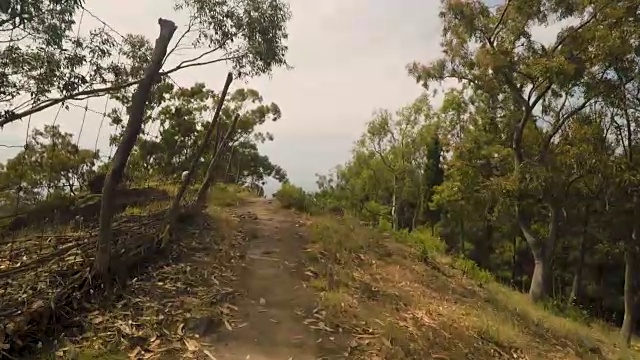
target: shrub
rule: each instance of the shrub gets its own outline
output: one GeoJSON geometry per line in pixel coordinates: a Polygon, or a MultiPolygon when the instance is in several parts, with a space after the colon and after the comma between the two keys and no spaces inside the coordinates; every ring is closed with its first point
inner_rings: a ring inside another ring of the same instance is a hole
{"type": "Polygon", "coordinates": [[[446,245],[439,237],[431,235],[431,230],[423,227],[419,227],[410,232],[403,230],[396,232],[396,238],[401,242],[408,244],[417,248],[419,252],[419,256],[421,261],[425,262],[437,255],[445,254],[446,249],[446,245]]]}
{"type": "Polygon", "coordinates": [[[278,191],[274,195],[274,196],[284,208],[293,209],[304,212],[310,213],[316,208],[312,196],[308,194],[301,188],[285,182],[278,191]]]}
{"type": "Polygon", "coordinates": [[[479,267],[475,262],[469,259],[465,258],[461,256],[457,256],[453,258],[452,267],[462,272],[464,276],[474,280],[481,284],[486,284],[494,281],[493,275],[488,271],[479,267]]]}
{"type": "Polygon", "coordinates": [[[440,255],[445,253],[447,246],[439,237],[431,235],[431,230],[426,228],[418,228],[409,233],[410,239],[422,249],[430,254],[436,254],[440,255]]]}

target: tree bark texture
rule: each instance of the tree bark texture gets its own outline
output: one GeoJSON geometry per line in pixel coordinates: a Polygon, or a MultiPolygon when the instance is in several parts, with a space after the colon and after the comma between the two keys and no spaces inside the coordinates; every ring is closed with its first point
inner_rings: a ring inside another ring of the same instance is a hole
{"type": "Polygon", "coordinates": [[[549,204],[550,210],[549,229],[549,233],[546,239],[541,239],[534,234],[531,229],[528,220],[524,218],[519,210],[516,211],[520,228],[531,250],[534,260],[534,269],[531,280],[529,295],[532,301],[539,302],[545,299],[549,293],[552,280],[551,258],[558,234],[559,220],[561,209],[554,204],[549,204]]]}
{"type": "Polygon", "coordinates": [[[143,79],[139,83],[133,95],[129,117],[122,139],[113,157],[111,167],[106,176],[102,190],[102,197],[99,221],[99,235],[96,252],[96,257],[94,267],[95,272],[107,279],[110,271],[111,258],[112,226],[112,219],[115,205],[114,192],[121,180],[129,157],[142,128],[145,108],[147,104],[150,92],[161,69],[163,61],[167,53],[167,48],[177,28],[173,21],[160,18],[158,22],[160,29],[160,34],[156,40],[150,63],[145,70],[143,79]]]}

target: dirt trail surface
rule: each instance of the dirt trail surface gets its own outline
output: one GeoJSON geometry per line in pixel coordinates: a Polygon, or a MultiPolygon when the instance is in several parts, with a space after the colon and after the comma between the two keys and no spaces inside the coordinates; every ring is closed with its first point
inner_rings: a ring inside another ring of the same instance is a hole
{"type": "Polygon", "coordinates": [[[242,231],[246,237],[244,262],[240,269],[236,283],[231,285],[240,293],[235,304],[239,312],[233,316],[240,325],[230,331],[224,328],[209,341],[212,346],[211,353],[219,360],[245,359],[256,360],[302,360],[323,358],[318,342],[322,342],[321,334],[315,333],[305,323],[305,318],[313,309],[314,297],[303,285],[300,274],[304,269],[300,261],[304,253],[304,238],[299,218],[292,213],[279,208],[269,200],[261,198],[252,198],[234,209],[235,215],[239,220],[242,231]]]}

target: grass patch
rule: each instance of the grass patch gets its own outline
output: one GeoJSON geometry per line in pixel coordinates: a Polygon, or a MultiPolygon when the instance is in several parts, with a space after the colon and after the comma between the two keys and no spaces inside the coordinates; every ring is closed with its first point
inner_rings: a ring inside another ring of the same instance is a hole
{"type": "Polygon", "coordinates": [[[220,239],[232,239],[239,227],[238,221],[229,214],[223,211],[218,208],[212,207],[207,208],[207,214],[212,218],[216,231],[217,237],[220,239]]]}
{"type": "Polygon", "coordinates": [[[308,287],[318,293],[319,304],[327,313],[326,322],[329,327],[348,329],[354,340],[350,358],[357,359],[383,358],[387,359],[432,358],[436,355],[451,359],[458,358],[490,359],[503,358],[556,359],[640,359],[640,354],[634,350],[623,351],[617,346],[618,330],[599,323],[587,324],[578,320],[559,316],[544,307],[531,303],[526,294],[515,292],[497,283],[491,275],[466,258],[446,256],[444,244],[436,237],[430,235],[430,229],[419,229],[411,233],[384,232],[361,226],[358,221],[346,217],[337,219],[326,216],[312,217],[307,261],[311,275],[307,280],[308,287]]]}
{"type": "MultiPolygon", "coordinates": [[[[490,304],[500,311],[500,318],[509,317],[516,320],[519,324],[538,337],[546,337],[562,339],[575,348],[578,353],[584,356],[602,355],[612,359],[640,359],[640,353],[634,350],[624,351],[618,346],[619,336],[618,329],[614,328],[609,325],[596,321],[589,323],[556,315],[549,311],[543,306],[534,304],[529,300],[526,294],[519,293],[497,283],[488,283],[487,299],[490,304]]],[[[638,348],[638,339],[633,339],[632,348],[638,348]]]]}
{"type": "MultiPolygon", "coordinates": [[[[73,353],[68,354],[62,359],[87,360],[128,360],[129,358],[125,353],[118,351],[108,352],[110,351],[87,350],[83,350],[73,353]]],[[[58,359],[60,358],[53,357],[50,359],[58,359]]]]}
{"type": "Polygon", "coordinates": [[[209,195],[209,203],[215,206],[224,207],[228,207],[235,206],[241,203],[249,197],[250,193],[245,189],[241,187],[236,185],[226,184],[219,184],[221,183],[213,185],[211,189],[209,195]]]}
{"type": "Polygon", "coordinates": [[[130,358],[126,354],[119,352],[110,352],[88,351],[85,351],[78,353],[77,360],[125,360],[130,358]]]}
{"type": "Polygon", "coordinates": [[[130,359],[128,354],[118,349],[103,349],[99,350],[82,348],[77,348],[72,345],[62,347],[59,351],[51,352],[44,354],[35,355],[38,360],[126,360],[130,359]]]}

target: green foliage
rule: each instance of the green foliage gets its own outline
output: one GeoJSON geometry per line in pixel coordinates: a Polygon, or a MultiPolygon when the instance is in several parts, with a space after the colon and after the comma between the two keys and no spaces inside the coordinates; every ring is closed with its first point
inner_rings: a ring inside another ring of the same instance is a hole
{"type": "MultiPolygon", "coordinates": [[[[87,36],[79,36],[73,27],[83,25],[75,23],[75,17],[82,7],[82,1],[76,0],[42,1],[24,0],[4,1],[0,7],[0,40],[3,45],[0,51],[0,100],[3,104],[1,120],[24,116],[34,109],[41,109],[54,105],[49,99],[68,96],[109,83],[126,82],[131,79],[122,76],[122,66],[114,62],[114,54],[118,48],[116,39],[105,28],[89,29],[87,36]]],[[[83,32],[88,32],[85,23],[83,32]]]]}
{"type": "Polygon", "coordinates": [[[393,224],[389,221],[384,218],[379,220],[377,228],[379,230],[384,232],[393,231],[393,224]]]}
{"type": "Polygon", "coordinates": [[[593,317],[589,315],[589,313],[583,309],[566,303],[566,300],[565,302],[553,299],[549,299],[542,304],[543,308],[547,311],[558,316],[561,316],[583,324],[589,324],[593,322],[593,317]]]}
{"type": "MultiPolygon", "coordinates": [[[[537,301],[551,296],[557,304],[567,303],[569,298],[577,295],[576,304],[591,315],[621,324],[621,301],[625,266],[636,270],[639,257],[637,240],[640,227],[634,225],[640,213],[639,177],[640,82],[638,77],[640,22],[638,4],[627,0],[613,6],[605,1],[531,2],[516,0],[492,7],[481,1],[443,1],[441,10],[443,55],[426,64],[414,63],[408,66],[409,73],[429,92],[394,113],[386,109],[376,112],[354,148],[350,159],[333,173],[319,178],[317,198],[324,203],[337,203],[359,219],[385,231],[429,229],[428,234],[437,234],[454,256],[453,266],[482,283],[495,278],[519,289],[530,289],[531,298],[537,301]],[[456,79],[461,87],[445,90],[442,104],[434,109],[429,103],[443,81],[456,79]],[[539,25],[562,25],[556,36],[543,40],[533,34],[539,25]],[[533,276],[534,269],[544,272],[550,276],[533,276]]],[[[627,309],[632,308],[635,289],[627,292],[627,309]]],[[[424,258],[442,249],[421,251],[424,258]]],[[[627,285],[636,283],[632,278],[626,278],[627,285]]]]}
{"type": "Polygon", "coordinates": [[[12,213],[16,207],[31,206],[42,200],[63,196],[67,194],[76,195],[77,191],[84,189],[88,180],[95,172],[95,168],[99,159],[99,152],[86,149],[81,149],[72,141],[72,134],[60,132],[59,126],[46,125],[43,130],[33,129],[27,143],[26,148],[0,166],[0,206],[4,213],[12,213]]]}
{"type": "Polygon", "coordinates": [[[288,37],[286,26],[291,16],[288,4],[280,0],[270,0],[266,1],[256,0],[175,0],[176,10],[188,12],[191,26],[196,30],[193,46],[220,50],[224,55],[220,58],[228,58],[234,66],[235,71],[241,75],[255,76],[270,73],[273,68],[281,66],[287,66],[285,55],[288,49],[285,43],[288,37]]]}
{"type": "Polygon", "coordinates": [[[219,206],[224,207],[228,207],[237,205],[241,203],[249,194],[247,190],[236,185],[232,184],[223,184],[219,183],[214,185],[209,193],[209,203],[219,206]]]}
{"type": "MultiPolygon", "coordinates": [[[[208,88],[202,83],[196,83],[190,88],[176,88],[166,81],[155,87],[152,100],[157,102],[155,111],[148,110],[145,116],[145,128],[158,127],[158,135],[154,136],[143,131],[133,151],[128,164],[129,172],[133,174],[140,180],[152,178],[176,178],[191,165],[193,151],[203,140],[220,95],[208,88]]],[[[227,95],[216,130],[216,134],[224,134],[230,126],[235,115],[239,114],[237,129],[227,141],[227,146],[223,149],[215,170],[218,181],[240,184],[263,184],[267,178],[272,177],[281,182],[287,179],[286,171],[258,151],[258,144],[275,140],[272,134],[258,131],[258,127],[268,121],[277,121],[282,115],[278,105],[274,103],[266,104],[257,90],[240,88],[227,95]]],[[[196,174],[196,181],[201,180],[207,167],[221,140],[222,135],[216,135],[212,145],[207,148],[197,167],[202,170],[196,174]]],[[[110,115],[112,125],[120,127],[121,131],[112,135],[111,143],[116,145],[121,139],[126,114],[115,108],[110,115]]],[[[123,105],[130,104],[131,94],[122,92],[118,98],[123,105]]]]}
{"type": "Polygon", "coordinates": [[[327,203],[337,203],[369,224],[384,226],[389,223],[392,229],[411,228],[428,223],[435,225],[441,215],[438,205],[432,203],[435,188],[443,181],[442,156],[437,116],[433,113],[427,97],[422,96],[413,103],[399,110],[395,115],[385,110],[378,111],[367,127],[366,131],[354,147],[352,159],[333,174],[319,179],[320,190],[316,197],[327,203]]]}
{"type": "MultiPolygon", "coordinates": [[[[52,106],[48,98],[59,96],[71,96],[81,90],[89,90],[99,84],[119,85],[142,77],[152,51],[152,43],[143,36],[127,34],[120,47],[105,29],[92,31],[87,37],[78,37],[73,31],[74,17],[83,5],[79,1],[39,2],[20,0],[0,6],[0,24],[4,46],[0,51],[0,61],[2,65],[0,99],[5,105],[2,121],[21,117],[10,104],[17,97],[26,95],[30,100],[20,106],[20,110],[52,106]],[[114,49],[119,49],[118,63],[112,63],[114,49]]],[[[204,62],[205,64],[230,59],[239,75],[268,74],[274,67],[286,66],[286,23],[290,16],[287,5],[277,0],[265,2],[254,1],[208,2],[188,0],[176,0],[176,9],[189,14],[190,23],[184,29],[190,33],[194,48],[204,49],[207,56],[217,52],[221,59],[204,62]]],[[[201,142],[220,95],[200,83],[185,89],[177,89],[166,76],[153,86],[143,120],[144,126],[127,164],[127,175],[134,183],[143,184],[155,181],[177,180],[190,163],[193,150],[201,142]],[[152,126],[160,128],[157,138],[146,132],[152,126]]],[[[57,126],[34,130],[25,149],[0,167],[0,213],[10,213],[21,207],[30,206],[57,193],[73,195],[84,188],[87,181],[97,170],[106,171],[108,164],[100,164],[98,152],[78,148],[71,134],[62,134],[57,126]]],[[[273,140],[273,134],[260,132],[256,128],[268,121],[276,121],[283,115],[277,104],[264,102],[258,91],[251,89],[237,89],[228,95],[217,130],[220,135],[228,129],[234,116],[239,115],[237,129],[221,155],[214,173],[220,174],[216,181],[239,184],[263,184],[270,176],[279,181],[287,181],[287,172],[258,151],[258,144],[273,140]]],[[[111,110],[108,117],[118,130],[110,139],[112,145],[119,143],[129,114],[134,87],[126,87],[112,91],[109,95],[122,105],[111,110]]],[[[215,143],[210,146],[201,160],[200,169],[206,168],[222,137],[217,135],[215,143]]],[[[195,175],[198,182],[203,176],[202,171],[195,175]]]]}
{"type": "Polygon", "coordinates": [[[301,188],[289,183],[283,183],[278,191],[274,194],[274,198],[278,200],[283,207],[289,209],[294,209],[303,212],[310,213],[315,211],[317,207],[311,195],[307,193],[301,188]]]}
{"type": "MultiPolygon", "coordinates": [[[[106,85],[114,90],[110,95],[119,100],[130,97],[134,89],[130,86],[119,89],[120,85],[131,84],[140,79],[149,60],[152,47],[150,41],[142,36],[126,34],[121,45],[105,28],[90,30],[87,36],[78,36],[82,22],[75,24],[75,17],[82,7],[82,1],[76,0],[48,1],[16,0],[3,2],[0,6],[0,40],[4,45],[0,51],[0,63],[2,67],[0,74],[0,100],[5,104],[0,122],[7,123],[60,103],[50,98],[77,98],[81,92],[100,93],[106,85]],[[11,103],[21,96],[29,98],[26,102],[11,103]],[[120,55],[114,56],[118,49],[120,55]]],[[[288,5],[280,0],[259,1],[255,0],[210,1],[196,0],[174,0],[174,8],[185,15],[188,21],[174,48],[169,50],[169,56],[180,46],[184,48],[183,40],[190,39],[192,48],[200,53],[171,70],[230,61],[238,77],[270,74],[275,67],[289,67],[285,58],[287,50],[287,23],[291,16],[288,5]]],[[[157,87],[167,87],[168,79],[163,77],[157,87]]],[[[150,104],[163,101],[151,95],[150,104]]]]}
{"type": "Polygon", "coordinates": [[[459,270],[466,276],[472,279],[481,284],[486,284],[495,281],[493,275],[485,269],[481,269],[475,262],[471,260],[461,256],[457,256],[453,258],[452,267],[459,270]]]}
{"type": "Polygon", "coordinates": [[[412,241],[420,247],[421,251],[431,254],[436,255],[440,255],[446,253],[446,244],[439,238],[431,234],[431,230],[426,228],[419,228],[413,230],[409,235],[412,241]]]}
{"type": "MultiPolygon", "coordinates": [[[[436,259],[445,254],[447,249],[446,245],[439,237],[432,235],[431,229],[424,227],[420,227],[410,231],[404,230],[396,231],[394,234],[394,238],[400,242],[411,246],[417,249],[420,261],[427,263],[436,259]]],[[[390,231],[389,227],[381,230],[384,231],[390,231]]]]}

